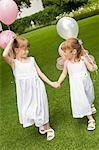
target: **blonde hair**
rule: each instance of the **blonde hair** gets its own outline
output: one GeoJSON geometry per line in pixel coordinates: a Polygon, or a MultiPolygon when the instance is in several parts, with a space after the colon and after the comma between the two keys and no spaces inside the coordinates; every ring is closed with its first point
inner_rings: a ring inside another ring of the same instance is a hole
{"type": "Polygon", "coordinates": [[[81,58],[80,57],[82,54],[83,48],[78,39],[74,38],[71,38],[69,39],[62,44],[61,48],[65,53],[67,49],[73,51],[75,48],[77,52],[77,58],[81,58]]]}
{"type": "Polygon", "coordinates": [[[58,58],[57,57],[57,61],[56,66],[58,70],[63,70],[64,65],[64,61],[65,63],[66,59],[64,59],[65,57],[65,53],[67,49],[71,51],[73,51],[75,48],[77,52],[77,56],[76,56],[79,60],[82,55],[85,55],[83,54],[85,50],[84,49],[82,45],[82,44],[81,40],[75,38],[71,38],[67,40],[62,43],[59,48],[60,48],[60,52],[59,50],[60,54],[63,54],[59,56],[62,56],[58,58]],[[64,57],[63,56],[64,54],[64,57]]]}
{"type": "Polygon", "coordinates": [[[9,55],[11,56],[9,57],[16,58],[15,48],[19,48],[20,46],[20,48],[24,46],[25,43],[28,49],[30,46],[30,45],[27,39],[23,37],[17,36],[14,40],[13,44],[12,45],[11,50],[9,55]]]}

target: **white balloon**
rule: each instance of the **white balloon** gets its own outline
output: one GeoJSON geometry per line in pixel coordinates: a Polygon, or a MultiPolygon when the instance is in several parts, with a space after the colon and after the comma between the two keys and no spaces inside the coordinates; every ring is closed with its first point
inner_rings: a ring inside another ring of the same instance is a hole
{"type": "Polygon", "coordinates": [[[63,39],[67,39],[72,37],[76,38],[78,36],[79,28],[77,23],[76,20],[70,17],[64,17],[62,18],[58,21],[56,28],[57,28],[58,35],[59,34],[63,39]]]}
{"type": "Polygon", "coordinates": [[[2,28],[1,22],[0,24],[0,31],[4,30],[2,28]]]}

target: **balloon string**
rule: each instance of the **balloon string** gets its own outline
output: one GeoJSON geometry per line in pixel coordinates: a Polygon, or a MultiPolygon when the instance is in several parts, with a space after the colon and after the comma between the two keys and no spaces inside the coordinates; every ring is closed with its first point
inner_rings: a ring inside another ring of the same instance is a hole
{"type": "Polygon", "coordinates": [[[8,26],[9,31],[10,30],[10,26],[8,26]]]}
{"type": "Polygon", "coordinates": [[[96,70],[95,73],[93,80],[93,82],[97,82],[96,81],[98,77],[98,73],[99,75],[98,70],[96,70]]]}
{"type": "Polygon", "coordinates": [[[93,61],[87,53],[86,55],[92,65],[94,65],[94,62],[93,61]]]}

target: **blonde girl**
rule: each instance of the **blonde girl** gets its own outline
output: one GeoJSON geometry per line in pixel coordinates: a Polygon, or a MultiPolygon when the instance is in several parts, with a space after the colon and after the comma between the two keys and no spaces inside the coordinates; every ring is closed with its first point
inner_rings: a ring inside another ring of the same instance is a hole
{"type": "Polygon", "coordinates": [[[16,86],[17,102],[19,118],[19,122],[24,126],[22,127],[28,127],[34,124],[35,124],[35,126],[39,128],[39,132],[42,134],[47,134],[47,140],[51,140],[55,137],[54,130],[50,127],[49,122],[49,117],[48,104],[47,95],[43,81],[55,88],[57,87],[57,83],[49,80],[40,69],[37,64],[34,57],[30,56],[31,57],[28,56],[29,50],[29,44],[28,40],[22,37],[16,37],[16,38],[11,40],[5,49],[3,53],[3,57],[6,62],[11,66],[15,78],[16,86]]]}
{"type": "Polygon", "coordinates": [[[74,38],[70,38],[61,45],[61,49],[62,49],[65,55],[66,60],[64,63],[63,71],[58,80],[58,83],[61,84],[64,80],[68,72],[69,76],[70,90],[71,101],[72,113],[74,118],[81,118],[85,116],[87,116],[88,120],[88,125],[87,129],[90,130],[94,130],[95,128],[95,121],[92,114],[94,113],[95,109],[95,107],[92,107],[92,105],[94,101],[94,90],[92,81],[90,77],[89,71],[94,71],[97,69],[97,65],[93,62],[93,63],[88,61],[88,59],[85,59],[87,58],[83,56],[83,52],[84,52],[81,44],[78,39],[74,38]]]}

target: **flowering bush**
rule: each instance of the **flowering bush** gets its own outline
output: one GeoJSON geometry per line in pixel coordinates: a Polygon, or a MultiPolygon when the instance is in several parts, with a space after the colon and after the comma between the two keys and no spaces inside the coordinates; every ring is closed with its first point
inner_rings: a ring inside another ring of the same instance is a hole
{"type": "Polygon", "coordinates": [[[72,17],[76,19],[77,20],[85,18],[91,16],[98,14],[99,14],[99,2],[95,3],[94,5],[92,4],[86,5],[81,7],[74,11],[73,9],[72,11],[68,13],[64,12],[64,13],[59,15],[59,16],[56,17],[56,20],[58,20],[65,16],[68,17],[66,16],[71,17],[72,17]]]}

